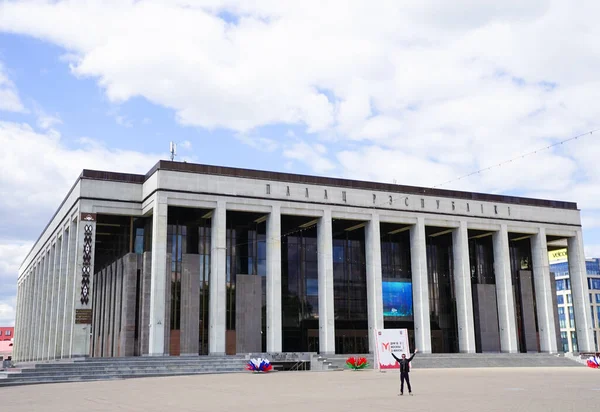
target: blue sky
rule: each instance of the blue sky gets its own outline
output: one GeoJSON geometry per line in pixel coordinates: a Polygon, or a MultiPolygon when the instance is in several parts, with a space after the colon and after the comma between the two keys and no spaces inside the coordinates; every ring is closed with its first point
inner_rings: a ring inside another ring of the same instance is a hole
{"type": "MultiPolygon", "coordinates": [[[[0,144],[4,150],[0,152],[0,324],[13,322],[18,265],[83,167],[143,173],[158,160],[168,158],[169,140],[179,143],[179,160],[241,167],[431,186],[599,127],[600,53],[596,46],[600,31],[586,16],[598,15],[599,7],[593,4],[575,6],[552,0],[508,1],[490,6],[471,0],[460,0],[447,5],[431,0],[409,2],[355,1],[349,9],[346,2],[333,0],[300,2],[221,0],[83,1],[0,1],[0,144]]],[[[587,255],[600,255],[600,140],[594,135],[444,186],[448,188],[577,201],[582,211],[587,255]]]]}

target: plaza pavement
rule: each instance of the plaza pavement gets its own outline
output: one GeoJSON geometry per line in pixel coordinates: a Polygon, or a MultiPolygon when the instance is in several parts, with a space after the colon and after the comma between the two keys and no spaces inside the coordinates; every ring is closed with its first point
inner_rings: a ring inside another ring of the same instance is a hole
{"type": "Polygon", "coordinates": [[[98,382],[55,384],[0,388],[1,409],[13,412],[49,412],[142,411],[146,412],[185,411],[279,411],[283,412],[352,411],[516,411],[597,411],[600,404],[600,371],[584,367],[572,368],[420,369],[415,363],[411,376],[415,396],[398,396],[399,377],[397,372],[360,371],[326,372],[276,372],[265,375],[256,375],[249,373],[140,379],[98,382]]]}

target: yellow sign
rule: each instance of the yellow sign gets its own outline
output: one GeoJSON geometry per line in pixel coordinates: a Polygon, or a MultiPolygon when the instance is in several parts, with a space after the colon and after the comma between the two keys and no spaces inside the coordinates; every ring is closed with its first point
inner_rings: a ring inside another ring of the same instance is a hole
{"type": "Polygon", "coordinates": [[[548,252],[549,259],[549,263],[553,263],[566,262],[568,259],[567,249],[565,248],[548,252]]]}

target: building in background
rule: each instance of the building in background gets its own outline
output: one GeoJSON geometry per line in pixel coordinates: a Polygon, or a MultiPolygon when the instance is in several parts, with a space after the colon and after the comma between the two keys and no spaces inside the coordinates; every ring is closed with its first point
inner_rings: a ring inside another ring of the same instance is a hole
{"type": "MultiPolygon", "coordinates": [[[[13,347],[14,327],[4,327],[0,326],[0,361],[11,359],[13,352],[13,347]]],[[[1,361],[0,363],[0,367],[2,367],[1,361]]]]}
{"type": "Polygon", "coordinates": [[[14,335],[14,327],[6,327],[0,326],[0,341],[10,341],[13,339],[14,335]]]}
{"type": "MultiPolygon", "coordinates": [[[[575,319],[569,274],[568,256],[567,249],[561,249],[549,252],[550,272],[554,274],[556,281],[558,318],[559,320],[562,351],[567,352],[579,352],[577,337],[575,319]]],[[[590,310],[593,328],[594,342],[596,351],[600,351],[599,340],[600,342],[600,258],[588,258],[586,261],[587,283],[589,291],[589,298],[590,310]]]]}

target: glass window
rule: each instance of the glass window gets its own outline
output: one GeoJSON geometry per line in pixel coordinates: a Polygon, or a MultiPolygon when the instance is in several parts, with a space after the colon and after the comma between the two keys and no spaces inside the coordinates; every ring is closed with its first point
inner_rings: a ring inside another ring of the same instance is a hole
{"type": "Polygon", "coordinates": [[[566,286],[565,279],[561,279],[556,281],[556,288],[558,291],[565,290],[566,290],[566,286]]]}
{"type": "Polygon", "coordinates": [[[568,309],[569,312],[570,328],[574,329],[575,327],[575,322],[573,306],[569,306],[568,309]]]}
{"type": "Polygon", "coordinates": [[[588,278],[588,285],[590,290],[600,290],[600,278],[588,278]]]}
{"type": "Polygon", "coordinates": [[[318,279],[306,279],[306,295],[309,296],[318,296],[318,279]]]}
{"type": "Polygon", "coordinates": [[[578,352],[578,348],[576,332],[571,332],[572,352],[578,352]]]}
{"type": "MultiPolygon", "coordinates": [[[[595,299],[596,303],[600,304],[600,293],[596,293],[595,295],[595,299]]],[[[590,295],[591,297],[591,294],[590,295]]]]}
{"type": "Polygon", "coordinates": [[[559,318],[560,328],[566,328],[566,324],[565,311],[564,307],[559,307],[558,310],[559,318]]]}
{"type": "Polygon", "coordinates": [[[597,311],[597,315],[596,317],[598,324],[597,322],[597,327],[600,328],[600,306],[598,306],[596,307],[597,311]]]}
{"type": "Polygon", "coordinates": [[[11,336],[11,331],[9,330],[7,330],[5,334],[7,336],[11,336]]]}
{"type": "Polygon", "coordinates": [[[567,299],[567,303],[570,303],[568,304],[572,303],[572,295],[570,294],[568,294],[566,295],[567,299]]]}
{"type": "Polygon", "coordinates": [[[591,309],[591,313],[592,325],[596,324],[594,322],[594,306],[591,306],[590,309],[591,309]]]}
{"type": "Polygon", "coordinates": [[[561,332],[561,341],[563,352],[568,352],[569,350],[569,344],[567,334],[567,332],[561,332]]]}
{"type": "Polygon", "coordinates": [[[0,336],[2,336],[2,331],[0,329],[0,336]]]}
{"type": "Polygon", "coordinates": [[[560,294],[561,295],[557,295],[557,304],[564,304],[564,295],[560,294]]]}

